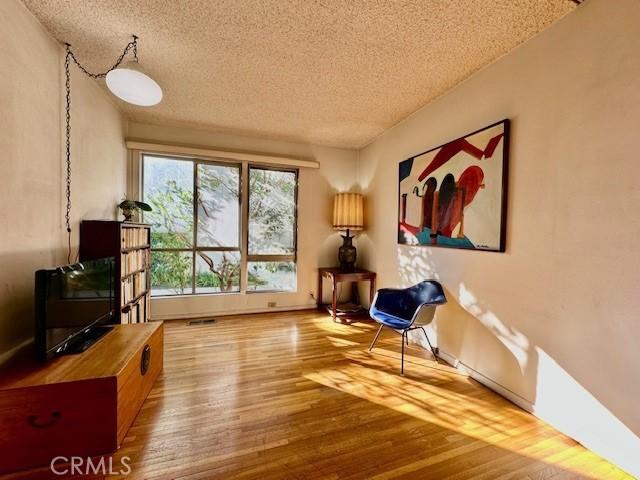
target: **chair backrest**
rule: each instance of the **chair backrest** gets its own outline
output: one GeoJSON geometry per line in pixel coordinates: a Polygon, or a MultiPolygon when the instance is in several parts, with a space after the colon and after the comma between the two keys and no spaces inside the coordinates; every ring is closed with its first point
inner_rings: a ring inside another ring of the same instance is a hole
{"type": "Polygon", "coordinates": [[[420,325],[425,325],[429,323],[433,320],[436,306],[447,302],[445,294],[442,285],[438,282],[434,280],[425,280],[407,289],[408,294],[414,303],[414,312],[411,324],[417,323],[420,325]],[[430,315],[421,308],[424,304],[429,304],[430,315]]]}
{"type": "Polygon", "coordinates": [[[416,308],[426,303],[435,304],[444,304],[447,300],[443,288],[440,283],[434,280],[425,280],[405,290],[412,299],[416,308]]]}
{"type": "Polygon", "coordinates": [[[409,321],[414,322],[418,313],[426,303],[434,307],[447,302],[442,286],[436,280],[425,280],[413,286],[403,289],[395,289],[391,288],[378,290],[370,311],[373,318],[375,318],[375,312],[378,311],[409,321]]]}

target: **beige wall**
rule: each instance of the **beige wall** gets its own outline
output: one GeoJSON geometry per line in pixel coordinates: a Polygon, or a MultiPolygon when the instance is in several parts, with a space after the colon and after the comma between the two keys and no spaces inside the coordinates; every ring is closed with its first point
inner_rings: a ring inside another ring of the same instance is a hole
{"type": "Polygon", "coordinates": [[[189,128],[167,127],[130,123],[128,129],[128,137],[169,143],[196,145],[219,149],[238,150],[314,159],[320,163],[320,169],[301,168],[299,176],[298,211],[298,238],[297,291],[289,293],[263,293],[186,296],[152,299],[152,318],[158,319],[188,317],[310,307],[314,306],[317,287],[317,267],[336,265],[337,250],[341,242],[339,235],[331,229],[332,199],[334,192],[347,191],[353,187],[356,180],[357,152],[351,150],[339,149],[203,131],[189,128]],[[268,307],[268,302],[276,302],[276,308],[268,307]]]}
{"type": "MultiPolygon", "coordinates": [[[[489,380],[507,389],[547,421],[633,473],[639,474],[640,428],[640,348],[639,298],[640,225],[638,221],[640,164],[635,149],[640,118],[640,26],[640,3],[635,0],[589,0],[583,7],[447,95],[412,115],[360,152],[327,148],[176,128],[129,124],[128,136],[153,140],[308,157],[319,160],[321,169],[300,171],[298,292],[292,293],[188,297],[153,301],[153,316],[159,318],[264,310],[271,300],[282,308],[313,306],[317,266],[334,264],[339,238],[330,228],[331,194],[352,189],[356,177],[368,198],[367,230],[357,241],[363,263],[379,273],[379,286],[408,285],[427,277],[439,278],[448,290],[449,303],[436,315],[439,348],[489,380]],[[513,120],[507,250],[505,254],[441,249],[396,246],[397,167],[398,161],[505,117],[513,120]]],[[[0,31],[0,159],[3,184],[0,194],[0,354],[32,335],[33,271],[66,261],[63,215],[64,199],[62,50],[17,0],[0,1],[0,17],[8,20],[0,31]]],[[[125,193],[123,123],[110,98],[92,81],[75,72],[73,78],[74,246],[79,218],[114,218],[113,206],[125,193]]]]}
{"type": "MultiPolygon", "coordinates": [[[[18,0],[2,0],[0,4],[0,16],[3,20],[0,32],[0,168],[1,175],[0,206],[0,355],[33,335],[33,294],[35,270],[66,263],[66,232],[64,228],[64,139],[64,51],[18,0]]],[[[77,250],[78,219],[83,218],[105,219],[113,218],[115,204],[125,193],[125,164],[126,152],[123,141],[125,124],[110,98],[91,80],[82,76],[76,69],[72,78],[73,226],[74,254],[77,250]]]]}
{"type": "Polygon", "coordinates": [[[359,178],[368,198],[370,226],[360,244],[368,265],[379,273],[379,286],[408,285],[425,278],[438,277],[447,289],[449,303],[436,314],[440,348],[492,381],[514,392],[541,417],[634,474],[640,474],[640,409],[637,402],[640,395],[640,223],[637,216],[640,209],[640,160],[637,147],[640,115],[640,3],[636,0],[591,0],[557,24],[381,136],[360,153],[359,178]],[[507,117],[512,119],[510,194],[507,227],[507,250],[504,254],[396,245],[398,161],[507,117]]]}

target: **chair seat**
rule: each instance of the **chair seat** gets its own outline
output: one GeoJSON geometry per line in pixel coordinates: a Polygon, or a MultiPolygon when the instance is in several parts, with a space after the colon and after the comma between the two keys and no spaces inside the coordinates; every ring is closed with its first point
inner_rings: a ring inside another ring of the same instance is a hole
{"type": "Polygon", "coordinates": [[[379,323],[383,324],[391,328],[398,329],[405,329],[411,325],[411,320],[402,319],[402,318],[386,313],[374,308],[371,312],[371,317],[379,323]]]}

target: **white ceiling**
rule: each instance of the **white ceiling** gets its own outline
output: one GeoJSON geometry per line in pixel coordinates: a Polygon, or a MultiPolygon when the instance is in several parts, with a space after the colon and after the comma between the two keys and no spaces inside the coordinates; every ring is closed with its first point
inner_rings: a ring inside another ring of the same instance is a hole
{"type": "Polygon", "coordinates": [[[142,66],[163,86],[164,101],[151,108],[132,107],[118,101],[130,119],[155,124],[186,125],[213,130],[351,148],[361,148],[385,130],[576,8],[571,0],[176,0],[24,0],[26,5],[60,42],[70,42],[79,59],[98,72],[111,65],[134,33],[140,36],[139,56],[142,66]]]}

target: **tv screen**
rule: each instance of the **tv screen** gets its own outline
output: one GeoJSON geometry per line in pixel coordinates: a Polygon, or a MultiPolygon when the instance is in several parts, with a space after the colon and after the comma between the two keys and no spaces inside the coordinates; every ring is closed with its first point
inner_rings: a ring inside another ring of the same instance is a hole
{"type": "Polygon", "coordinates": [[[74,340],[79,340],[79,335],[87,333],[90,328],[111,323],[114,309],[114,278],[115,258],[109,258],[87,261],[47,270],[36,271],[36,318],[35,341],[38,358],[47,360],[57,353],[62,353],[74,340]]]}

